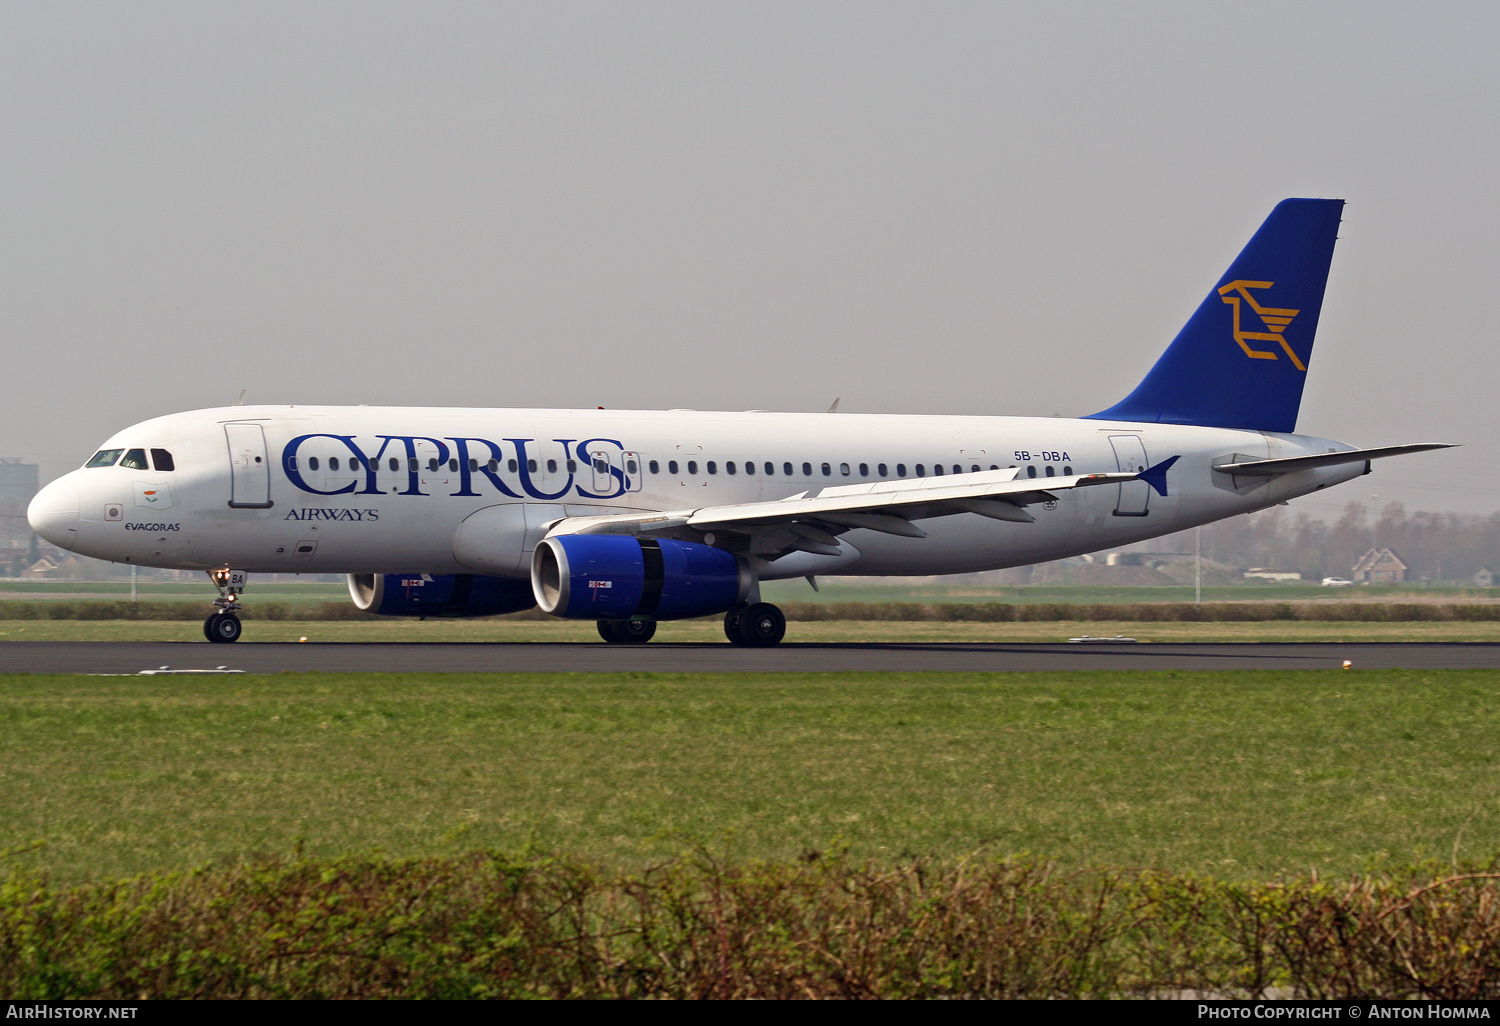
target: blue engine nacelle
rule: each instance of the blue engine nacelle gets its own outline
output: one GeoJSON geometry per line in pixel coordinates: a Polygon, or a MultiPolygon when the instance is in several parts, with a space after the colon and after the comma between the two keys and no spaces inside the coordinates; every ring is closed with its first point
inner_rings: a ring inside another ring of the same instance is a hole
{"type": "Polygon", "coordinates": [[[535,601],[542,611],[558,617],[625,620],[632,617],[667,620],[723,613],[744,601],[755,583],[750,571],[727,551],[701,544],[618,535],[566,535],[544,539],[533,552],[532,581],[535,601]]]}
{"type": "Polygon", "coordinates": [[[429,575],[414,574],[349,574],[348,583],[351,599],[360,610],[381,615],[460,618],[488,616],[531,609],[535,604],[529,581],[478,575],[429,575]]]}

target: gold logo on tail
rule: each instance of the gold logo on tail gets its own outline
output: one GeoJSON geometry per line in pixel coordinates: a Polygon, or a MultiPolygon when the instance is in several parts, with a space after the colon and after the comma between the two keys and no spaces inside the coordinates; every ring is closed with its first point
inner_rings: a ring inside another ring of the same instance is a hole
{"type": "Polygon", "coordinates": [[[1305,372],[1306,367],[1286,341],[1283,333],[1300,311],[1293,309],[1279,309],[1260,306],[1250,293],[1251,289],[1260,290],[1272,287],[1274,282],[1236,280],[1218,288],[1222,301],[1233,308],[1233,337],[1250,358],[1275,360],[1279,358],[1275,352],[1255,349],[1249,343],[1253,341],[1278,343],[1296,368],[1305,372]],[[1241,325],[1242,300],[1258,315],[1268,330],[1260,332],[1244,331],[1241,325]]]}

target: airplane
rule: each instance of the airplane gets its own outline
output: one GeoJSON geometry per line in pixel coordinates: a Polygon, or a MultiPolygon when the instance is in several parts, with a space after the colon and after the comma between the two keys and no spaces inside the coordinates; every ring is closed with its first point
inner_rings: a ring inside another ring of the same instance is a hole
{"type": "Polygon", "coordinates": [[[1294,431],[1344,201],[1292,198],[1279,203],[1136,388],[1111,408],[1078,419],[738,412],[258,406],[206,409],[149,419],[118,432],[79,468],[42,488],[28,507],[28,521],[41,538],[72,552],[131,565],[206,571],[219,592],[203,632],[213,642],[237,641],[248,574],[342,572],[358,609],[392,616],[475,617],[538,608],[555,617],[595,620],[605,642],[648,642],[661,620],[723,615],[726,639],[739,646],[775,646],[787,630],[782,611],[760,598],[761,582],[831,574],[862,576],[955,574],[1036,563],[1128,544],[1289,501],[1369,473],[1374,459],[1449,447],[1437,442],[1362,448],[1294,431]]]}

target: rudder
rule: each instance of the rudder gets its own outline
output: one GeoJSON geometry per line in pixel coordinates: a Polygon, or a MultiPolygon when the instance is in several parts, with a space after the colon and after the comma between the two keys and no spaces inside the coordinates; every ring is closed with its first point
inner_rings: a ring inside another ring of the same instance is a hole
{"type": "Polygon", "coordinates": [[[1286,432],[1294,431],[1343,205],[1343,200],[1287,199],[1279,203],[1139,385],[1121,403],[1084,419],[1182,424],[1286,432]]]}

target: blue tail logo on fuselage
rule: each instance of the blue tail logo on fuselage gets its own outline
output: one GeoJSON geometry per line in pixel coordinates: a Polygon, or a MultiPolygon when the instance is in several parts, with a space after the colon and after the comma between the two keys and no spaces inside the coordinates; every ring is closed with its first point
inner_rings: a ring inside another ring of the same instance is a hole
{"type": "Polygon", "coordinates": [[[1261,290],[1273,287],[1275,282],[1241,280],[1230,281],[1218,289],[1222,302],[1232,307],[1232,336],[1250,359],[1280,359],[1276,352],[1253,348],[1249,342],[1272,342],[1280,345],[1297,370],[1305,372],[1306,366],[1288,343],[1284,333],[1301,310],[1262,307],[1250,293],[1250,289],[1261,290]],[[1242,326],[1242,302],[1248,305],[1264,324],[1266,331],[1246,331],[1242,326]]]}

